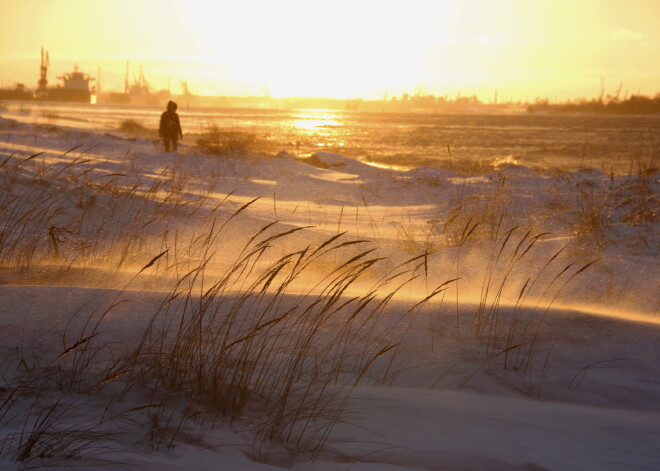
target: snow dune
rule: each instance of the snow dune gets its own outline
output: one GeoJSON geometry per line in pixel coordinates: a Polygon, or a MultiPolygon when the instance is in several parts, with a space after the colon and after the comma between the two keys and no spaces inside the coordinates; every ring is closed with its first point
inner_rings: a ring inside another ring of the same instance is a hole
{"type": "MultiPolygon", "coordinates": [[[[399,290],[366,333],[359,331],[351,341],[377,341],[391,348],[368,364],[369,374],[352,391],[344,412],[317,454],[276,440],[263,440],[246,422],[220,423],[211,428],[187,421],[172,446],[150,447],[143,423],[118,440],[106,436],[93,452],[19,460],[9,451],[0,452],[0,469],[13,470],[25,465],[91,469],[103,458],[105,469],[182,470],[186,469],[297,470],[655,470],[660,464],[660,391],[658,222],[643,211],[657,211],[659,173],[611,176],[592,169],[565,174],[537,174],[524,167],[510,166],[486,175],[466,175],[431,167],[405,171],[377,168],[343,156],[320,152],[307,159],[284,153],[279,157],[248,153],[222,156],[204,155],[187,142],[180,154],[164,154],[148,139],[129,140],[116,134],[0,120],[0,184],[0,354],[0,439],[10,451],[10,437],[21,427],[7,418],[28,408],[28,395],[3,414],[2,403],[9,395],[15,360],[30,357],[29,365],[48,365],[84,329],[84,319],[108,311],[93,341],[112,346],[114,356],[133,347],[176,281],[204,260],[203,247],[213,247],[205,275],[207,285],[220,279],[253,234],[277,220],[270,230],[283,232],[304,228],[274,241],[254,265],[256,272],[293,251],[316,247],[335,236],[364,243],[380,261],[341,294],[346,299],[362,296],[409,259],[412,281],[399,290]],[[368,381],[386,366],[395,351],[394,373],[383,384],[368,381]],[[444,282],[449,283],[430,300],[409,311],[444,282]],[[221,227],[218,237],[204,246],[203,236],[221,227]]],[[[148,403],[136,393],[114,398],[122,379],[91,398],[70,390],[40,389],[44,408],[55,396],[89,405],[75,420],[93,422],[109,396],[114,410],[127,410],[148,403]]],[[[279,299],[273,289],[265,289],[264,299],[278,299],[282,309],[318,294],[308,292],[332,266],[360,253],[357,244],[338,249],[295,280],[279,299]]],[[[341,309],[319,329],[319,349],[351,320],[341,309]]],[[[221,317],[241,286],[239,282],[216,299],[221,317]]],[[[202,289],[191,289],[191,304],[203,299],[202,289]]]]}

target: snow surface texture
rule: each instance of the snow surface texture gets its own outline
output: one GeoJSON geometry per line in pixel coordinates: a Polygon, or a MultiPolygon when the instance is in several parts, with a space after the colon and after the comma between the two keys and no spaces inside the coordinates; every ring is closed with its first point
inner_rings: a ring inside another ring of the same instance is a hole
{"type": "MultiPolygon", "coordinates": [[[[652,470],[660,468],[660,324],[658,289],[658,173],[647,169],[633,175],[611,176],[592,169],[559,175],[537,174],[523,167],[509,166],[491,174],[466,176],[430,166],[406,172],[376,168],[336,154],[318,153],[308,159],[281,153],[279,157],[243,152],[207,156],[188,143],[176,154],[163,154],[150,139],[132,139],[97,131],[28,124],[0,119],[0,234],[0,373],[0,408],[25,371],[50,367],[49,360],[75,341],[85,319],[116,305],[106,315],[93,341],[112,346],[114,356],[134,345],[176,281],[199,262],[198,236],[223,225],[215,244],[218,254],[208,261],[209,279],[229,268],[247,239],[273,220],[282,231],[305,227],[273,244],[256,266],[345,232],[345,240],[368,240],[380,259],[375,271],[389,272],[410,258],[419,257],[412,281],[394,295],[376,323],[350,341],[375,338],[392,348],[365,366],[368,372],[352,390],[342,418],[330,430],[323,447],[314,453],[281,440],[265,440],[246,423],[224,421],[211,428],[187,421],[172,443],[155,447],[144,426],[128,430],[125,421],[120,441],[109,430],[85,448],[18,460],[11,446],[27,419],[10,420],[30,407],[39,418],[57,398],[74,404],[56,430],[87,430],[87,438],[98,432],[99,414],[143,407],[150,401],[133,392],[120,398],[121,378],[109,382],[97,396],[51,384],[0,410],[1,470],[37,466],[119,469],[168,470],[198,469],[291,470],[652,470]],[[374,379],[386,366],[396,351],[396,372],[379,383],[374,379]],[[448,280],[447,288],[414,310],[409,309],[448,280]]],[[[281,306],[294,305],[322,276],[325,266],[318,266],[298,280],[280,300],[281,306]]],[[[318,349],[331,348],[332,333],[348,321],[340,316],[319,330],[318,349]]],[[[341,296],[359,296],[383,274],[378,272],[350,286],[341,296]]]]}

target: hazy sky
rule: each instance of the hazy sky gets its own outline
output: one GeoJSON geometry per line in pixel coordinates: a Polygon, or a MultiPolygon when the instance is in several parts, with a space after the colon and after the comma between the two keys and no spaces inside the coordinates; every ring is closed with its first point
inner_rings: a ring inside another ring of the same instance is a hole
{"type": "Polygon", "coordinates": [[[50,84],[57,83],[56,76],[71,70],[75,64],[95,77],[101,67],[103,90],[123,89],[125,61],[130,59],[133,72],[141,65],[148,80],[156,88],[166,88],[170,78],[173,93],[180,93],[179,82],[186,79],[193,93],[256,95],[267,88],[273,96],[320,96],[381,98],[387,89],[390,96],[413,91],[416,86],[436,95],[476,94],[488,101],[498,88],[500,99],[534,97],[566,98],[598,96],[601,76],[605,78],[606,93],[614,93],[623,81],[623,92],[653,94],[660,91],[660,0],[264,0],[0,0],[0,85],[10,86],[18,80],[33,88],[37,83],[41,45],[51,53],[50,84]]]}

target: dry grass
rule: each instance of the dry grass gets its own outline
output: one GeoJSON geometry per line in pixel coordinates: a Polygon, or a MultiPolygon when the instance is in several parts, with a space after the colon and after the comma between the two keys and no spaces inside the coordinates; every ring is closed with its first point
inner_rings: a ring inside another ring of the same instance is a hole
{"type": "Polygon", "coordinates": [[[657,170],[652,161],[631,165],[632,174],[616,177],[612,174],[608,180],[597,174],[570,174],[562,177],[562,188],[558,189],[550,204],[549,218],[556,224],[566,227],[574,239],[573,252],[580,254],[591,254],[615,246],[652,251],[649,241],[653,236],[658,217],[657,170]]]}
{"type": "MultiPolygon", "coordinates": [[[[38,153],[24,158],[13,155],[0,162],[0,265],[31,276],[45,266],[56,267],[55,279],[61,282],[77,270],[106,267],[92,284],[116,286],[120,272],[132,273],[124,287],[150,277],[171,286],[132,347],[119,351],[103,340],[104,318],[121,303],[119,295],[105,309],[86,318],[74,317],[57,351],[36,356],[36,352],[8,352],[0,363],[0,451],[28,468],[47,465],[58,460],[93,460],[127,438],[157,448],[174,446],[192,428],[207,430],[228,422],[252,437],[252,455],[268,462],[272,449],[318,456],[336,423],[347,419],[346,413],[353,388],[360,383],[386,384],[396,376],[407,336],[418,313],[438,299],[437,310],[449,289],[456,291],[456,335],[477,340],[483,348],[479,363],[530,377],[550,353],[540,348],[548,310],[565,285],[591,265],[562,264],[559,252],[546,256],[536,250],[545,234],[518,227],[505,228],[503,177],[495,182],[494,193],[480,205],[464,204],[444,227],[456,262],[445,270],[437,285],[430,281],[429,268],[435,263],[429,247],[392,268],[369,241],[348,238],[337,221],[337,234],[315,243],[301,243],[297,237],[307,228],[282,226],[273,221],[252,232],[229,260],[220,243],[235,222],[257,199],[229,211],[230,195],[222,203],[189,194],[190,175],[176,167],[166,167],[150,186],[124,184],[129,172],[103,175],[76,145],[51,164],[38,153]],[[461,287],[476,279],[481,283],[480,304],[466,325],[462,320],[461,287]],[[387,309],[397,293],[422,280],[427,293],[393,316],[387,309]],[[485,267],[476,274],[463,268],[466,254],[479,248],[485,267]],[[139,398],[128,411],[114,413],[116,400],[139,398]],[[170,231],[183,218],[191,224],[188,231],[170,231]],[[103,413],[88,424],[90,404],[103,413]],[[502,306],[517,288],[512,305],[502,306]]],[[[373,236],[379,236],[366,199],[362,198],[373,236]]]]}
{"type": "Polygon", "coordinates": [[[382,382],[396,370],[392,358],[396,344],[386,343],[374,333],[390,299],[414,274],[413,259],[385,277],[379,267],[382,261],[363,240],[346,240],[343,232],[318,244],[284,252],[276,247],[303,229],[279,229],[273,222],[255,233],[224,272],[210,269],[216,259],[217,243],[229,223],[250,207],[250,202],[212,224],[206,232],[181,235],[159,231],[177,216],[187,216],[205,206],[206,201],[191,203],[184,195],[186,176],[169,168],[170,176],[143,190],[121,186],[122,175],[109,176],[107,184],[84,177],[98,170],[83,158],[73,157],[68,164],[49,164],[37,154],[21,159],[11,156],[1,164],[0,182],[5,190],[0,200],[4,229],[0,234],[0,260],[4,266],[23,270],[28,275],[46,265],[61,267],[54,279],[63,280],[73,268],[102,264],[113,268],[102,273],[110,286],[116,273],[134,265],[144,251],[158,244],[162,250],[137,273],[178,273],[174,286],[152,318],[137,347],[117,359],[110,346],[99,340],[104,318],[120,301],[113,302],[105,311],[85,319],[77,334],[63,333],[61,350],[33,361],[8,355],[6,363],[16,362],[11,374],[4,368],[0,396],[0,430],[21,429],[4,436],[1,451],[27,467],[44,465],[53,460],[88,459],[96,454],[97,445],[113,436],[104,422],[80,428],[86,402],[63,402],[68,393],[99,399],[107,409],[116,398],[103,399],[105,390],[121,384],[124,395],[139,393],[145,402],[140,426],[148,428],[148,442],[152,447],[171,446],[191,422],[206,428],[224,420],[249,428],[262,455],[273,446],[318,454],[334,424],[341,419],[353,386],[363,381],[382,382]],[[375,278],[380,280],[358,295],[348,296],[359,283],[375,278]],[[311,287],[299,281],[310,274],[317,282],[311,287]],[[97,216],[109,207],[112,220],[97,216]]]}
{"type": "Polygon", "coordinates": [[[39,152],[23,159],[13,154],[0,163],[0,213],[2,217],[0,228],[0,265],[29,278],[45,266],[56,270],[53,274],[63,280],[66,274],[92,272],[100,266],[112,274],[143,263],[145,249],[160,245],[159,239],[172,236],[165,228],[180,217],[192,217],[201,210],[210,211],[218,210],[219,206],[209,209],[211,202],[206,195],[192,196],[187,191],[191,176],[178,168],[166,167],[150,183],[127,184],[131,171],[108,174],[97,168],[92,160],[86,158],[79,145],[60,155],[56,163],[48,163],[39,152]]]}
{"type": "Polygon", "coordinates": [[[262,152],[267,150],[267,144],[254,133],[232,129],[222,129],[214,124],[210,124],[205,129],[197,140],[197,145],[203,153],[210,154],[224,155],[229,154],[243,155],[249,152],[262,152]]]}
{"type": "Polygon", "coordinates": [[[121,131],[136,134],[143,134],[149,131],[143,124],[135,120],[131,119],[125,119],[121,124],[119,128],[121,131]]]}
{"type": "Polygon", "coordinates": [[[449,211],[442,227],[442,233],[445,244],[460,247],[470,238],[494,238],[503,217],[507,217],[507,207],[510,202],[505,172],[500,171],[489,178],[481,192],[467,196],[463,194],[466,189],[462,188],[452,207],[449,211]]]}
{"type": "MultiPolygon", "coordinates": [[[[380,321],[391,298],[414,278],[421,262],[415,257],[384,276],[379,266],[382,260],[363,240],[344,240],[344,234],[335,235],[315,246],[307,246],[263,264],[278,241],[283,242],[301,229],[278,230],[272,222],[253,235],[227,270],[219,275],[209,272],[215,243],[225,225],[206,235],[203,245],[206,255],[197,266],[182,276],[154,313],[136,346],[115,360],[109,345],[98,340],[105,316],[120,302],[116,300],[102,313],[86,318],[74,338],[63,334],[60,352],[30,365],[22,358],[15,360],[14,375],[5,375],[0,408],[0,431],[9,428],[18,421],[23,424],[20,432],[5,435],[0,450],[22,463],[44,463],[54,458],[66,460],[94,455],[99,441],[109,441],[106,420],[81,429],[78,421],[85,413],[77,404],[64,404],[60,398],[66,392],[101,399],[107,390],[122,386],[120,396],[143,397],[141,427],[146,427],[149,446],[156,448],[172,446],[192,423],[205,430],[219,423],[233,423],[250,432],[260,459],[268,460],[268,450],[275,448],[318,455],[335,424],[342,419],[353,387],[362,382],[383,383],[396,372],[395,354],[403,336],[393,343],[378,335],[380,321]],[[349,295],[370,270],[380,274],[378,281],[360,294],[349,295]],[[311,270],[318,281],[313,287],[299,282],[311,270]],[[36,390],[43,401],[30,402],[29,396],[36,390]],[[315,265],[322,264],[326,272],[320,277],[315,265]],[[11,415],[18,405],[23,412],[20,416],[11,415]]],[[[164,251],[144,266],[141,272],[151,270],[166,256],[164,251]]],[[[410,317],[422,303],[418,303],[405,314],[410,317]]],[[[444,283],[428,299],[442,292],[448,283],[444,283]]],[[[119,398],[114,393],[105,407],[119,398]]],[[[236,217],[246,206],[229,217],[236,217]]]]}

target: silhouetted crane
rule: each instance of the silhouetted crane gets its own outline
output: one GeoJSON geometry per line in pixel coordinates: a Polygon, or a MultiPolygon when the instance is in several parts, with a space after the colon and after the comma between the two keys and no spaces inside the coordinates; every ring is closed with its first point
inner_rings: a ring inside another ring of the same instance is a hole
{"type": "Polygon", "coordinates": [[[47,73],[49,65],[49,54],[42,46],[41,51],[40,78],[38,82],[38,90],[37,90],[39,94],[45,94],[47,91],[47,83],[48,85],[47,77],[47,73]]]}
{"type": "Polygon", "coordinates": [[[181,81],[180,83],[181,85],[182,95],[187,97],[191,95],[191,93],[189,90],[187,81],[181,81]]]}
{"type": "Polygon", "coordinates": [[[618,88],[614,98],[615,102],[618,102],[619,100],[619,99],[623,84],[623,82],[620,82],[620,84],[618,88]]]}

